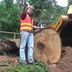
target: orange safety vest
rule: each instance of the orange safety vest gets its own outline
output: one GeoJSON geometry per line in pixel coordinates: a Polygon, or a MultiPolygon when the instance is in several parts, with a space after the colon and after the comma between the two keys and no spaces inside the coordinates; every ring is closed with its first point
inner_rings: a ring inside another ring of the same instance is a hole
{"type": "Polygon", "coordinates": [[[26,14],[26,16],[24,20],[23,21],[20,17],[21,26],[20,24],[20,32],[26,30],[24,31],[29,31],[29,32],[33,31],[33,18],[32,20],[28,14],[26,14]]]}

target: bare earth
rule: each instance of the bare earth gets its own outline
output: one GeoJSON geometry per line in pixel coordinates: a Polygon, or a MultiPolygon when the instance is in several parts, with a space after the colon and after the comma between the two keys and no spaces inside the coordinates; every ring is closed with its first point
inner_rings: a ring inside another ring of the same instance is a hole
{"type": "MultiPolygon", "coordinates": [[[[60,61],[56,64],[52,64],[54,65],[49,64],[48,66],[50,70],[50,72],[72,72],[72,47],[68,47],[70,46],[66,47],[62,47],[62,55],[60,61]]],[[[5,72],[5,69],[10,65],[8,64],[13,64],[14,65],[18,63],[18,58],[20,57],[15,56],[15,57],[1,56],[0,57],[0,72],[5,72]]]]}
{"type": "Polygon", "coordinates": [[[58,64],[54,65],[51,66],[51,64],[49,67],[51,71],[52,72],[72,72],[72,47],[62,47],[62,55],[60,60],[58,64]]]}

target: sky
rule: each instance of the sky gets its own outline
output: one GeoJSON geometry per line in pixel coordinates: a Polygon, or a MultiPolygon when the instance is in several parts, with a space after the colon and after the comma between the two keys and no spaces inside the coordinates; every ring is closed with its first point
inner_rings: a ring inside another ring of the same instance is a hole
{"type": "Polygon", "coordinates": [[[65,7],[68,5],[68,0],[56,0],[58,5],[65,7]]]}
{"type": "MultiPolygon", "coordinates": [[[[65,7],[68,5],[68,1],[66,0],[56,0],[58,5],[65,7]]],[[[2,0],[0,0],[0,1],[1,1],[2,0]]]]}

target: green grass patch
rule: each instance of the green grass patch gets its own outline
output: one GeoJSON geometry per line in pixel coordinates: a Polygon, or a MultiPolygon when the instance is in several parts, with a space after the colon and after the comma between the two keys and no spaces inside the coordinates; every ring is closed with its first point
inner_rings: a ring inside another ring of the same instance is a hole
{"type": "Polygon", "coordinates": [[[18,64],[14,67],[15,66],[10,66],[7,71],[8,72],[49,72],[49,70],[47,66],[42,62],[38,62],[34,64],[30,64],[24,65],[18,64]]]}

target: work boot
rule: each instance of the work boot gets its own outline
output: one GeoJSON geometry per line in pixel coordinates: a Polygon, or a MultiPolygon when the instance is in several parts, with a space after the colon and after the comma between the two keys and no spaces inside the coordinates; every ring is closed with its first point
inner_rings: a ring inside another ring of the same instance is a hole
{"type": "Polygon", "coordinates": [[[34,60],[28,60],[28,64],[34,64],[34,60]]]}
{"type": "Polygon", "coordinates": [[[25,64],[26,66],[27,62],[26,61],[22,61],[18,63],[23,64],[25,64]]]}

